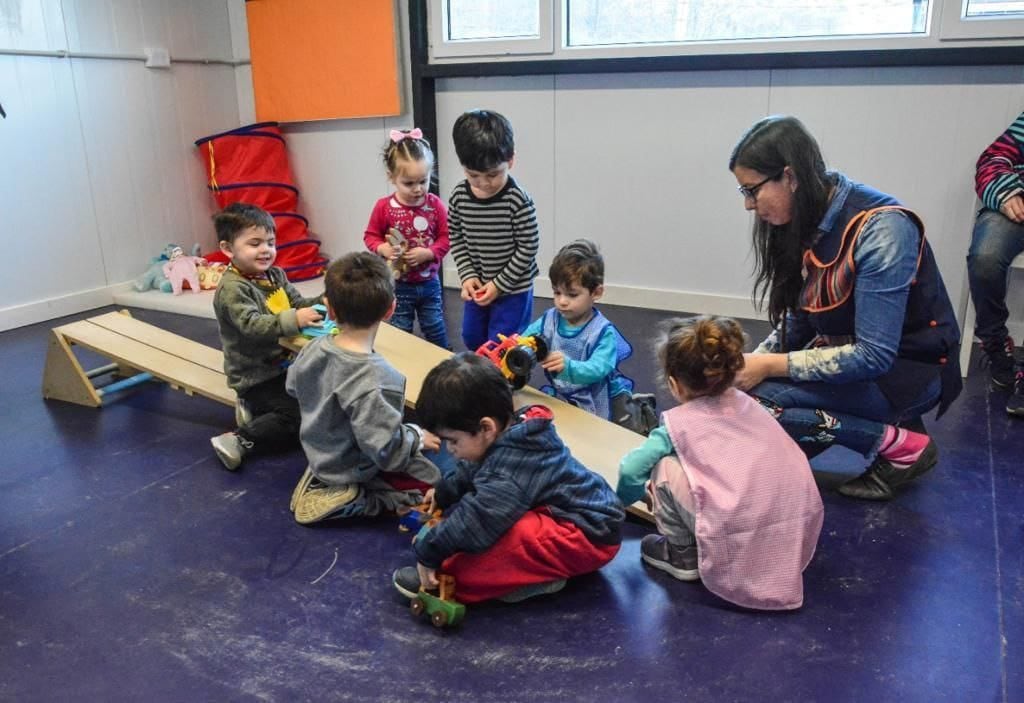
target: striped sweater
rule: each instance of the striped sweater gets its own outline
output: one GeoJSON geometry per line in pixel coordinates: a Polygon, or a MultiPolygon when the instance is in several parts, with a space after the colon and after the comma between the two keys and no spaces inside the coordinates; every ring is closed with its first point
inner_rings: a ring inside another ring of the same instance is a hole
{"type": "Polygon", "coordinates": [[[1011,125],[982,153],[977,162],[976,169],[975,188],[978,196],[986,207],[999,212],[1001,206],[1007,199],[1024,191],[1022,180],[1024,173],[1024,113],[1021,113],[1011,125]]]}
{"type": "Polygon", "coordinates": [[[454,189],[449,200],[449,231],[452,254],[462,282],[475,277],[485,284],[492,281],[503,294],[514,294],[529,290],[538,272],[536,257],[539,246],[539,231],[534,203],[528,194],[510,176],[505,187],[493,197],[485,200],[474,197],[467,181],[460,182],[454,189]]]}

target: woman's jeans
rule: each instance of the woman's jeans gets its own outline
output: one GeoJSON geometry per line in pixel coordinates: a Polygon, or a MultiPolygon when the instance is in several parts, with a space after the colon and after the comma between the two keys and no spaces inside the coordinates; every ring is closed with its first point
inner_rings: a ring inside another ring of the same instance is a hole
{"type": "Polygon", "coordinates": [[[407,332],[413,333],[414,319],[418,317],[420,328],[424,336],[429,342],[446,349],[450,349],[442,304],[442,291],[439,277],[435,277],[421,283],[397,281],[395,285],[396,299],[397,303],[395,313],[389,321],[392,325],[407,332]]]}
{"type": "Polygon", "coordinates": [[[1007,283],[1012,260],[1024,251],[1024,225],[1016,224],[1001,213],[984,207],[978,214],[967,259],[968,274],[971,296],[976,314],[976,323],[974,333],[984,344],[1001,344],[1008,335],[1006,324],[1008,310],[1006,305],[1007,283]]]}
{"type": "Polygon", "coordinates": [[[820,382],[795,382],[788,379],[768,379],[750,390],[750,394],[766,408],[809,456],[814,456],[835,443],[860,453],[870,460],[878,449],[887,424],[895,424],[915,420],[937,404],[942,382],[936,377],[907,408],[895,408],[873,380],[841,384],[828,384],[820,382]]]}

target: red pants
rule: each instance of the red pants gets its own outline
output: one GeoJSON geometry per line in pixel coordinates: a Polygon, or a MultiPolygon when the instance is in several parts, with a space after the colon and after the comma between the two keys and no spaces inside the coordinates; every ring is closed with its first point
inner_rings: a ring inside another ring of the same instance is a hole
{"type": "Polygon", "coordinates": [[[457,553],[444,561],[441,571],[455,577],[457,601],[472,603],[504,596],[524,586],[558,580],[596,571],[610,561],[618,552],[620,545],[599,545],[592,543],[574,523],[555,520],[545,508],[537,508],[528,512],[489,549],[480,554],[457,553]]]}

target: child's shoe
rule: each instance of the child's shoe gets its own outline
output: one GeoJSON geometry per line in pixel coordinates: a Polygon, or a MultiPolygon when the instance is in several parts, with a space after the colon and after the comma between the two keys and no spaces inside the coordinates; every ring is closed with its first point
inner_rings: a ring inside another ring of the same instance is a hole
{"type": "Polygon", "coordinates": [[[352,517],[365,514],[365,501],[362,488],[359,484],[327,485],[318,482],[307,485],[307,490],[296,498],[294,510],[295,520],[301,524],[310,524],[331,518],[352,517]]]}
{"type": "Polygon", "coordinates": [[[252,421],[253,417],[251,411],[243,399],[239,398],[236,400],[235,411],[236,426],[240,428],[252,421]]]}
{"type": "Polygon", "coordinates": [[[1006,410],[1008,414],[1024,417],[1024,367],[1018,367],[1016,374],[1012,393],[1007,400],[1006,410]]]}
{"type": "Polygon", "coordinates": [[[653,567],[663,571],[681,581],[694,581],[699,580],[698,559],[698,551],[696,545],[683,547],[670,543],[665,536],[654,534],[648,534],[641,540],[641,554],[642,560],[653,567]]]}
{"type": "Polygon", "coordinates": [[[563,589],[567,582],[565,578],[557,580],[524,586],[497,599],[506,603],[516,603],[529,598],[537,596],[555,593],[563,589]]]}
{"type": "Polygon", "coordinates": [[[414,566],[408,566],[397,569],[393,572],[393,584],[398,591],[407,598],[411,599],[415,599],[420,589],[420,581],[417,568],[414,566]]]}
{"type": "Polygon", "coordinates": [[[234,471],[239,468],[247,451],[252,449],[253,443],[232,432],[227,432],[210,439],[211,443],[222,464],[230,471],[234,471]]]}

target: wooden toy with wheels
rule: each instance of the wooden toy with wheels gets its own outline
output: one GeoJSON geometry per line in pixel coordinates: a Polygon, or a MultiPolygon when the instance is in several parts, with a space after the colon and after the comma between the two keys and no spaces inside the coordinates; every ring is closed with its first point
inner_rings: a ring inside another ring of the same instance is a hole
{"type": "Polygon", "coordinates": [[[455,600],[455,581],[453,576],[445,574],[438,574],[439,588],[435,595],[421,587],[416,598],[411,601],[410,609],[415,618],[425,613],[430,617],[431,622],[435,627],[440,628],[456,626],[464,619],[466,607],[455,600]]]}

